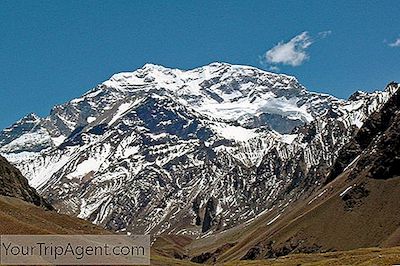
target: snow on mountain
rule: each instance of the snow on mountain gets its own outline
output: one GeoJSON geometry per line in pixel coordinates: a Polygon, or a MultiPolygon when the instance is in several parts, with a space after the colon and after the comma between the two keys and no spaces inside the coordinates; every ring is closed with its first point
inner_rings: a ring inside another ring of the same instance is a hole
{"type": "Polygon", "coordinates": [[[228,228],[255,217],[268,208],[280,197],[287,194],[305,179],[310,186],[303,189],[305,194],[323,182],[327,169],[337,156],[336,152],[345,144],[371,113],[379,109],[397,87],[392,85],[382,92],[354,94],[348,101],[325,95],[307,91],[294,77],[266,72],[253,67],[214,63],[206,66],[186,71],[148,64],[135,71],[117,74],[82,96],[52,109],[49,116],[45,118],[29,115],[0,133],[0,152],[21,169],[32,185],[62,211],[76,215],[115,230],[125,230],[137,233],[185,233],[198,235],[228,228]]]}

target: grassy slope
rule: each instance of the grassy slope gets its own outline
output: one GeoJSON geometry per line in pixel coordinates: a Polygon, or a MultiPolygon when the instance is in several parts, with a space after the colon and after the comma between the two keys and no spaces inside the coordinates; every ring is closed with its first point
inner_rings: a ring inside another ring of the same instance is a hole
{"type": "Polygon", "coordinates": [[[332,252],[316,254],[299,254],[282,257],[277,259],[248,261],[234,261],[223,264],[225,266],[231,266],[238,265],[236,266],[259,265],[284,266],[310,265],[308,266],[327,265],[336,266],[351,265],[400,265],[400,247],[388,248],[383,249],[379,248],[369,248],[338,252],[332,252]]]}
{"type": "MultiPolygon", "coordinates": [[[[97,235],[102,234],[110,234],[112,233],[87,221],[58,213],[54,211],[50,211],[19,199],[11,197],[0,196],[0,235],[11,234],[93,234],[97,235]]],[[[188,262],[165,257],[158,254],[157,251],[152,251],[151,259],[152,265],[162,266],[177,265],[195,265],[188,262]]]]}
{"type": "Polygon", "coordinates": [[[5,196],[0,196],[0,234],[111,234],[105,230],[86,221],[60,214],[54,211],[49,211],[19,199],[5,196]]]}

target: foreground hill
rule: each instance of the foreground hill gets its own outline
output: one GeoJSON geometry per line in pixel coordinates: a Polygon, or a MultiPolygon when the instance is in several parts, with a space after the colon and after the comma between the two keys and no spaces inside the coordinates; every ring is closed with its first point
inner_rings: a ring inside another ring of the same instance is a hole
{"type": "Polygon", "coordinates": [[[34,188],[30,187],[27,180],[18,169],[11,165],[4,157],[0,156],[0,234],[104,234],[109,232],[86,221],[57,213],[51,205],[38,194],[34,188]]]}
{"type": "Polygon", "coordinates": [[[34,204],[38,206],[41,206],[47,209],[53,209],[53,207],[49,204],[37,193],[35,189],[29,186],[28,181],[21,173],[18,169],[11,165],[4,157],[0,156],[0,195],[3,196],[15,197],[34,204]]]}
{"type": "Polygon", "coordinates": [[[17,198],[0,196],[0,234],[111,234],[103,229],[86,221],[65,215],[60,214],[54,211],[49,211],[17,198]]]}

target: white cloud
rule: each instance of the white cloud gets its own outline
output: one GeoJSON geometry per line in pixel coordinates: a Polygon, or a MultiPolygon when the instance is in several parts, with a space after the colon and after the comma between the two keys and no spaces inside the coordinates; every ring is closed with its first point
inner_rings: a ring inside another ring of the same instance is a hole
{"type": "Polygon", "coordinates": [[[307,31],[305,31],[286,42],[282,41],[266,52],[260,57],[260,64],[267,66],[270,71],[279,71],[278,64],[284,65],[297,66],[301,65],[310,58],[307,50],[314,42],[325,38],[332,34],[331,30],[319,32],[317,36],[313,39],[307,31]]]}
{"type": "Polygon", "coordinates": [[[390,47],[400,47],[400,38],[398,38],[393,42],[388,44],[390,47]]]}
{"type": "Polygon", "coordinates": [[[318,35],[321,36],[319,37],[323,39],[327,37],[331,34],[332,34],[332,31],[330,30],[326,30],[328,31],[323,31],[318,33],[318,35]]]}
{"type": "Polygon", "coordinates": [[[298,66],[304,63],[309,57],[306,51],[306,49],[314,42],[306,31],[296,36],[289,41],[285,43],[286,42],[281,42],[269,50],[264,54],[264,58],[268,64],[281,64],[294,66],[298,66]]]}

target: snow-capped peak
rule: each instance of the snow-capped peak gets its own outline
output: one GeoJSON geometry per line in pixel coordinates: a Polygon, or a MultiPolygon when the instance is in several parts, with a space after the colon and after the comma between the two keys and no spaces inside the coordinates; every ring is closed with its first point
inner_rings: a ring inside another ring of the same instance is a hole
{"type": "MultiPolygon", "coordinates": [[[[215,62],[208,65],[189,70],[172,69],[152,64],[147,64],[134,72],[122,72],[114,75],[108,80],[102,83],[98,90],[112,90],[112,97],[121,98],[132,95],[136,96],[154,92],[174,98],[182,104],[194,108],[199,112],[217,119],[240,121],[238,122],[250,126],[255,118],[264,113],[284,117],[289,120],[297,120],[303,123],[312,121],[316,116],[320,115],[325,107],[331,101],[321,94],[321,98],[326,99],[318,102],[314,100],[319,94],[309,92],[292,76],[267,72],[250,66],[234,65],[226,63],[215,62]],[[312,107],[311,102],[318,104],[312,107]]],[[[97,96],[94,91],[87,95],[97,96]]]]}
{"type": "Polygon", "coordinates": [[[28,121],[35,122],[40,121],[41,118],[36,114],[34,113],[30,113],[28,114],[18,121],[19,122],[24,122],[28,121]]]}

